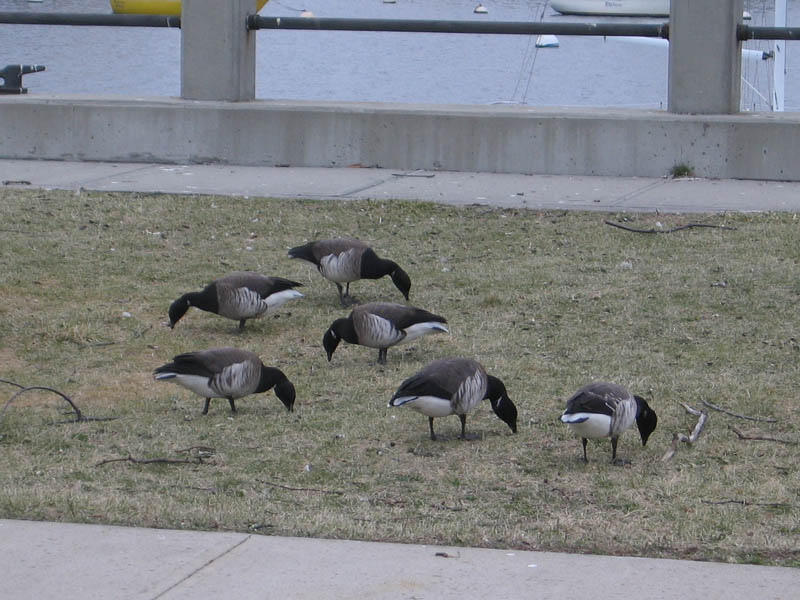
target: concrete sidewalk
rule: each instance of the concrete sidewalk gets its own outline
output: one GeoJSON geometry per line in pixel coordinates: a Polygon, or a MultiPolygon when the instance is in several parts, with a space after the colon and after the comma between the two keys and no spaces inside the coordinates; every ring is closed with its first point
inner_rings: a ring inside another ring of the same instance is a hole
{"type": "MultiPolygon", "coordinates": [[[[595,598],[766,600],[796,598],[800,587],[800,569],[667,560],[274,537],[234,533],[214,533],[0,520],[0,599],[113,599],[304,598],[454,599],[595,598]]],[[[800,211],[800,184],[755,181],[504,175],[448,172],[406,172],[369,168],[328,169],[30,161],[0,160],[0,181],[6,187],[347,199],[408,199],[463,205],[474,204],[564,210],[695,212],[746,211],[800,211]]]]}
{"type": "Polygon", "coordinates": [[[692,212],[748,211],[800,211],[800,182],[770,182],[743,180],[591,177],[419,171],[406,172],[374,168],[307,168],[247,167],[220,165],[196,165],[0,160],[0,181],[4,186],[91,190],[256,196],[327,199],[397,199],[429,201],[457,205],[476,204],[537,209],[564,210],[692,212]]]}
{"type": "Polygon", "coordinates": [[[574,555],[552,553],[278,537],[235,533],[212,533],[103,526],[0,520],[0,597],[12,600],[81,600],[102,599],[165,600],[219,598],[238,599],[434,599],[438,600],[517,599],[686,599],[763,600],[796,598],[800,577],[800,569],[656,559],[574,555]]]}

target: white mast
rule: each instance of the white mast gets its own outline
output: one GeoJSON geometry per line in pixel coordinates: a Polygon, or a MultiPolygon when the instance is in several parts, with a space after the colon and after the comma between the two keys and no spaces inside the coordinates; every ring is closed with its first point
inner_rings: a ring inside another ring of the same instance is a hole
{"type": "MultiPolygon", "coordinates": [[[[775,50],[773,80],[774,80],[773,101],[773,110],[781,112],[784,110],[785,72],[786,65],[785,44],[785,40],[775,40],[775,50]]],[[[775,27],[786,27],[786,0],[776,0],[775,5],[775,27]]]]}

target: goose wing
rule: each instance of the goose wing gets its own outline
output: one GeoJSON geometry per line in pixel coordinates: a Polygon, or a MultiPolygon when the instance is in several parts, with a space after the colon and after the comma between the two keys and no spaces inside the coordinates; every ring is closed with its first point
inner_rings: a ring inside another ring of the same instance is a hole
{"type": "Polygon", "coordinates": [[[372,305],[362,305],[354,309],[351,313],[352,322],[360,345],[376,348],[387,348],[400,342],[405,338],[406,333],[395,324],[390,317],[385,316],[379,312],[374,312],[372,305]]]}
{"type": "Polygon", "coordinates": [[[218,280],[216,283],[225,285],[231,288],[246,288],[255,292],[262,298],[266,298],[275,293],[302,286],[301,283],[280,277],[267,276],[254,272],[244,271],[246,272],[234,272],[218,280]]]}
{"type": "Polygon", "coordinates": [[[620,402],[632,399],[631,394],[623,387],[615,384],[603,382],[595,382],[580,389],[571,397],[567,400],[565,414],[582,413],[592,413],[613,416],[620,402]]]}

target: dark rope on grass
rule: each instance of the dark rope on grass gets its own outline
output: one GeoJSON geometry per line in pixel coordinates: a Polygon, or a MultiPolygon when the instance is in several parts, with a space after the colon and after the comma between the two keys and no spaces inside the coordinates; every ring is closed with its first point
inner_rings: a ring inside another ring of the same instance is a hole
{"type": "Polygon", "coordinates": [[[0,411],[0,423],[2,423],[2,419],[6,411],[14,399],[27,391],[36,390],[50,391],[62,397],[67,402],[68,402],[75,412],[76,416],[73,422],[82,422],[88,420],[81,412],[75,403],[67,396],[56,389],[45,386],[33,386],[27,387],[11,382],[4,380],[0,380],[0,381],[22,388],[12,396],[8,400],[0,411]]]}
{"type": "Polygon", "coordinates": [[[718,406],[711,403],[706,400],[702,400],[704,405],[710,408],[729,415],[738,418],[748,420],[756,421],[773,423],[777,421],[777,420],[773,418],[761,417],[756,417],[738,414],[724,408],[718,406]]]}
{"type": "Polygon", "coordinates": [[[701,503],[713,505],[737,504],[743,506],[753,506],[773,508],[790,508],[792,504],[784,503],[763,503],[744,500],[725,499],[725,500],[714,501],[706,500],[701,500],[701,503]]]}
{"type": "Polygon", "coordinates": [[[198,456],[194,458],[188,459],[152,458],[154,459],[138,459],[133,457],[129,454],[127,457],[115,458],[102,460],[93,466],[98,467],[111,463],[118,462],[128,462],[136,464],[208,464],[203,461],[202,457],[198,456]]]}
{"type": "Polygon", "coordinates": [[[330,490],[315,488],[294,487],[264,480],[257,479],[256,481],[265,485],[291,491],[302,491],[327,494],[339,495],[343,495],[345,492],[334,490],[330,490]]]}
{"type": "Polygon", "coordinates": [[[611,226],[630,232],[646,234],[666,234],[692,228],[712,228],[736,231],[735,227],[719,225],[698,223],[691,223],[670,229],[666,230],[652,228],[650,229],[639,229],[626,226],[621,224],[606,220],[604,224],[611,226]]]}

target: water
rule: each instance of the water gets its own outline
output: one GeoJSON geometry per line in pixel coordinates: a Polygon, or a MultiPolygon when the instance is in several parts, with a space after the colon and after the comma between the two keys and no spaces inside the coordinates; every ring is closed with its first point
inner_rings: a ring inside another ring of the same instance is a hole
{"type": "MultiPolygon", "coordinates": [[[[505,102],[533,105],[665,108],[667,96],[667,49],[593,37],[560,37],[560,48],[535,49],[532,37],[524,36],[349,32],[262,31],[258,34],[257,98],[286,99],[477,104],[505,102]]],[[[180,32],[176,30],[127,28],[0,25],[0,65],[18,63],[46,65],[47,71],[26,76],[24,80],[31,93],[148,96],[180,96],[180,32]]],[[[298,16],[302,7],[321,17],[393,18],[426,19],[618,22],[657,22],[664,19],[618,19],[607,17],[562,17],[546,6],[545,0],[490,0],[481,2],[490,10],[487,16],[472,13],[479,0],[397,0],[395,5],[376,0],[271,0],[260,13],[271,16],[298,16]]],[[[0,11],[30,11],[111,13],[108,0],[45,0],[41,4],[21,0],[0,0],[0,11]]],[[[800,110],[800,43],[788,42],[786,110],[800,110]]],[[[772,25],[772,2],[746,1],[755,25],[772,25]]],[[[748,63],[742,70],[763,91],[769,84],[766,64],[748,63]]],[[[743,107],[767,110],[750,91],[743,93],[743,107]]],[[[800,4],[789,0],[788,24],[800,23],[800,4]]]]}

